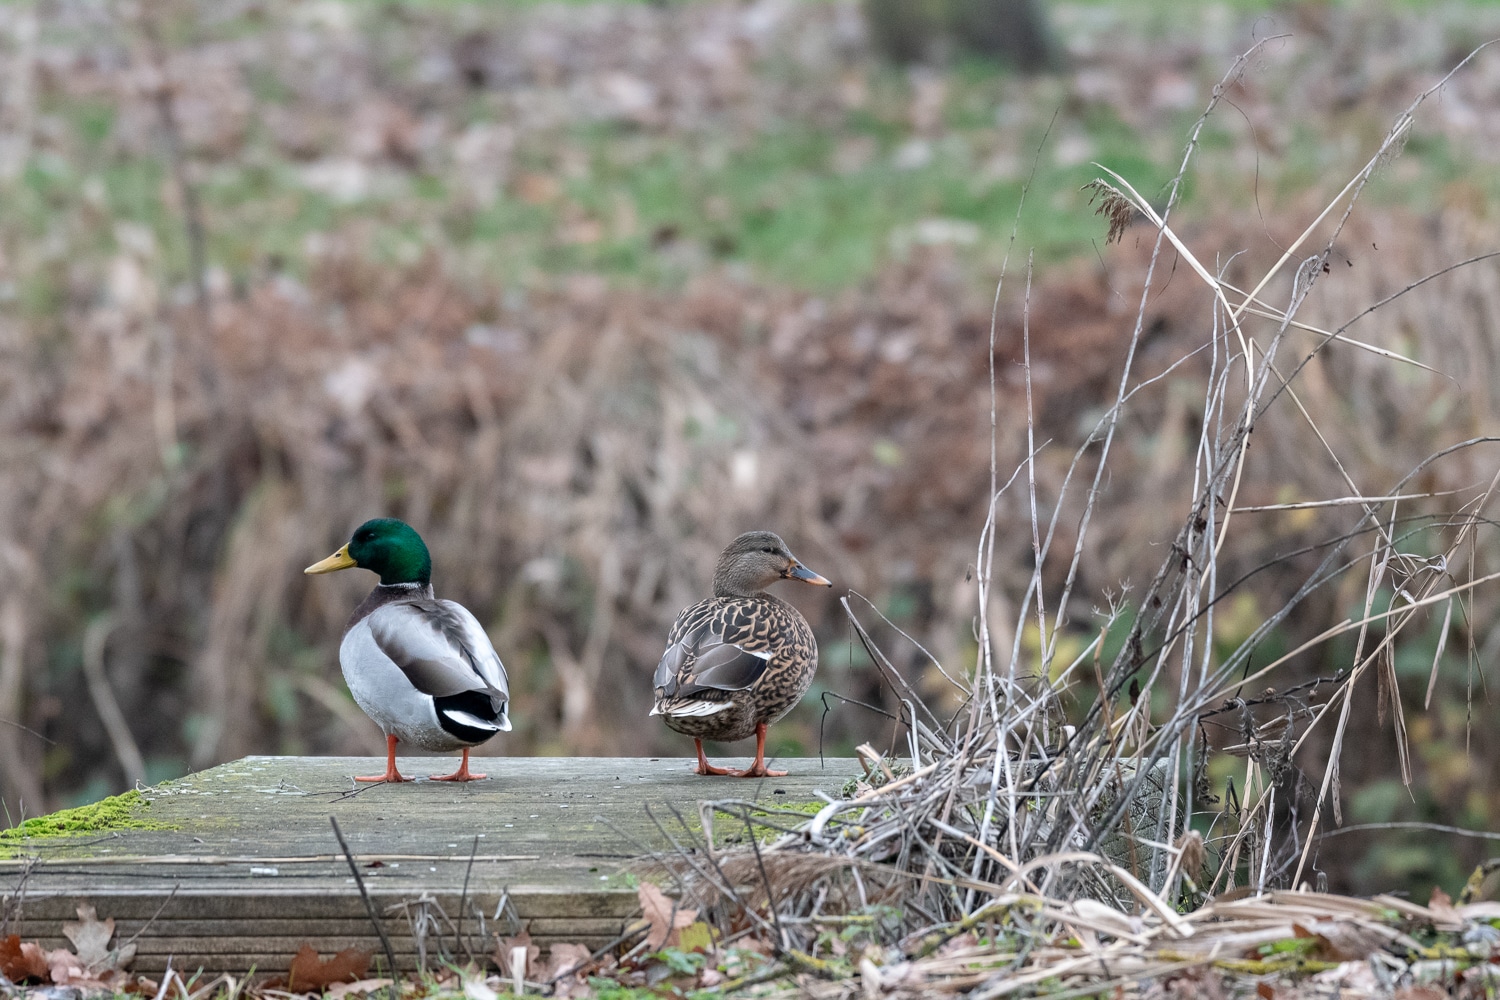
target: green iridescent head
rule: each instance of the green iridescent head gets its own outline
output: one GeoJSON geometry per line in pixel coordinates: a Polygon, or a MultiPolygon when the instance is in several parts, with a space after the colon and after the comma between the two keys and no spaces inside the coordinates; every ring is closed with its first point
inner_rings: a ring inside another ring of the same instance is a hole
{"type": "Polygon", "coordinates": [[[431,560],[427,547],[416,531],[403,521],[391,518],[381,518],[367,521],[356,529],[349,542],[332,555],[306,569],[306,574],[321,574],[353,567],[368,569],[378,574],[382,585],[413,583],[426,585],[430,582],[431,560]]]}

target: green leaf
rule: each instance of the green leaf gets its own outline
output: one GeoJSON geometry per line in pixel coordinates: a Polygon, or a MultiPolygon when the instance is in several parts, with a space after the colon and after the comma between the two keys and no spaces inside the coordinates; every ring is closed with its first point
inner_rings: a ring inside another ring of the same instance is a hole
{"type": "Polygon", "coordinates": [[[679,930],[679,947],[686,952],[708,952],[713,950],[714,943],[712,930],[706,922],[699,921],[679,930]]]}

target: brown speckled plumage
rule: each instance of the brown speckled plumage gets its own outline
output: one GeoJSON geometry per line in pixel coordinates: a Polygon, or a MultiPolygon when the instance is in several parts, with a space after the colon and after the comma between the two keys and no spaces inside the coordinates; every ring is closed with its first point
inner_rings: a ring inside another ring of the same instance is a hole
{"type": "MultiPolygon", "coordinates": [[[[696,739],[731,742],[757,735],[757,762],[745,774],[766,774],[763,758],[765,728],[787,714],[808,690],[817,667],[817,646],[811,627],[795,607],[763,590],[780,578],[830,586],[830,582],[801,566],[777,535],[762,531],[742,534],[721,554],[714,584],[715,595],[682,611],[670,629],[667,648],[654,677],[656,701],[653,714],[661,714],[669,727],[696,739]]],[[[699,742],[700,773],[730,773],[708,766],[699,742]]]]}
{"type": "Polygon", "coordinates": [[[679,646],[684,654],[680,669],[657,691],[668,727],[687,735],[728,743],[753,736],[756,723],[774,724],[795,706],[809,688],[817,666],[817,647],[809,624],[793,606],[770,594],[732,599],[714,596],[682,611],[668,636],[669,651],[679,646]],[[747,652],[771,652],[770,660],[746,656],[745,672],[753,675],[745,688],[727,690],[696,685],[693,674],[702,652],[720,643],[739,647],[747,652]],[[731,708],[713,715],[673,717],[670,710],[675,701],[728,701],[731,708]]]}

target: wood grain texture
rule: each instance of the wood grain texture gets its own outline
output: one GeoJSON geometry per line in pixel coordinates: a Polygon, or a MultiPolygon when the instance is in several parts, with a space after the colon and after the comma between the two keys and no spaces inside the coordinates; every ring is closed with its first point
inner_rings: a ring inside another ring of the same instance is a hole
{"type": "MultiPolygon", "coordinates": [[[[137,972],[203,969],[209,973],[284,972],[302,941],[326,956],[348,946],[381,952],[352,877],[330,829],[329,815],[337,817],[403,967],[417,967],[419,911],[426,908],[440,930],[425,934],[427,959],[459,950],[451,925],[463,910],[466,945],[478,955],[493,951],[495,934],[527,928],[543,946],[563,940],[598,947],[613,939],[639,911],[627,863],[667,844],[648,810],[681,840],[683,832],[672,808],[695,827],[702,799],[742,799],[772,808],[814,801],[818,790],[834,795],[860,769],[852,759],[781,759],[789,777],[752,780],[696,777],[691,759],[597,758],[483,758],[488,780],[462,784],[422,781],[399,785],[354,786],[351,777],[381,770],[381,759],[249,757],[143,791],[149,805],[142,816],[171,830],[124,830],[21,842],[14,857],[0,861],[0,896],[14,900],[28,857],[40,860],[27,876],[8,930],[50,948],[67,946],[60,929],[84,902],[117,921],[117,942],[138,934],[137,972]]],[[[451,770],[451,760],[412,757],[401,760],[402,773],[427,776],[451,770]]]]}

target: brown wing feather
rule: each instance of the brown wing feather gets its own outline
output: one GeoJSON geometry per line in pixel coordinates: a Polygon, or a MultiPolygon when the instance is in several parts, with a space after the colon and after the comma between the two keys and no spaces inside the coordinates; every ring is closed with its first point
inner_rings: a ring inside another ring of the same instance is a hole
{"type": "Polygon", "coordinates": [[[810,629],[794,608],[767,594],[759,598],[710,598],[681,612],[668,635],[668,647],[657,669],[653,684],[664,697],[702,696],[706,700],[716,700],[729,692],[750,689],[779,666],[785,669],[815,653],[810,629]]]}

